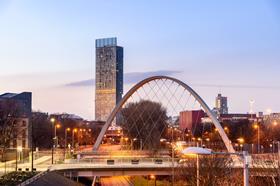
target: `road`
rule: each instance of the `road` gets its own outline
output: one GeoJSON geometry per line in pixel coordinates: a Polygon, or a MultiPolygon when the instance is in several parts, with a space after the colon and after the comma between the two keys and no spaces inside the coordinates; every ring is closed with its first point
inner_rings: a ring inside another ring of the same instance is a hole
{"type": "MultiPolygon", "coordinates": [[[[34,161],[34,169],[35,167],[37,171],[43,171],[47,170],[50,165],[51,165],[51,156],[43,156],[35,160],[34,161]]],[[[11,160],[11,161],[6,162],[6,169],[5,167],[5,163],[0,163],[0,176],[4,174],[6,173],[4,172],[11,172],[15,170],[15,160],[11,160]]],[[[20,167],[23,171],[24,170],[27,168],[31,169],[31,163],[22,163],[18,162],[18,170],[20,167]]]]}
{"type": "Polygon", "coordinates": [[[131,186],[133,185],[131,181],[130,182],[129,177],[125,176],[114,176],[112,177],[102,177],[101,180],[101,185],[104,186],[131,186]]]}

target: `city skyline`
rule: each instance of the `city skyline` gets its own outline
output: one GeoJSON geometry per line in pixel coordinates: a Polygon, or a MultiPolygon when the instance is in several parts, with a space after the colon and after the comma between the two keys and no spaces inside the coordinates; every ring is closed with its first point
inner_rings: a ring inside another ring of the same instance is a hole
{"type": "Polygon", "coordinates": [[[269,109],[276,112],[280,110],[280,103],[276,101],[279,97],[280,88],[278,84],[279,77],[279,44],[279,3],[275,1],[221,2],[199,4],[194,2],[182,2],[175,5],[167,2],[141,3],[132,4],[128,2],[121,4],[113,1],[109,2],[87,2],[83,4],[71,1],[67,4],[55,2],[41,3],[33,1],[23,3],[18,1],[0,1],[0,19],[3,26],[0,32],[1,43],[0,48],[1,73],[0,80],[0,93],[11,92],[33,91],[34,100],[33,109],[48,112],[65,112],[77,114],[87,119],[93,119],[92,108],[94,107],[92,100],[94,85],[85,84],[78,86],[80,82],[91,82],[94,75],[94,40],[98,38],[115,36],[119,38],[119,42],[126,50],[124,58],[125,86],[124,94],[136,81],[131,81],[126,77],[136,76],[137,81],[151,74],[168,75],[178,78],[193,86],[202,96],[210,106],[214,107],[215,97],[220,92],[229,98],[229,112],[249,112],[249,100],[255,99],[253,111],[265,111],[269,109]],[[121,10],[124,14],[116,16],[116,9],[121,10]],[[114,20],[115,24],[106,24],[106,20],[114,20]],[[53,16],[46,16],[51,11],[53,16]],[[130,26],[136,21],[135,27],[130,26]],[[78,14],[73,15],[72,11],[78,14]]]}

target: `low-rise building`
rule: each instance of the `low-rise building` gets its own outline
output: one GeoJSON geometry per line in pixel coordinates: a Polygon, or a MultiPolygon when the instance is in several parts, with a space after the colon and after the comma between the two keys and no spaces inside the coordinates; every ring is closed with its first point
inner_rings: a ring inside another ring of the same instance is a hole
{"type": "Polygon", "coordinates": [[[222,122],[228,120],[232,121],[239,120],[249,120],[256,121],[258,119],[256,114],[240,113],[231,113],[229,114],[222,114],[219,116],[219,120],[222,122]]]}
{"type": "Polygon", "coordinates": [[[179,121],[179,128],[184,131],[187,129],[193,131],[194,127],[195,129],[197,125],[201,123],[201,119],[205,116],[205,112],[202,110],[192,110],[188,111],[184,111],[180,112],[179,121]]]}
{"type": "Polygon", "coordinates": [[[11,135],[15,137],[11,140],[10,147],[16,147],[29,148],[31,143],[31,127],[30,123],[32,112],[32,93],[30,92],[23,92],[18,94],[14,93],[7,93],[0,95],[0,102],[5,102],[12,101],[17,116],[13,119],[13,123],[14,123],[16,128],[11,135]]]}

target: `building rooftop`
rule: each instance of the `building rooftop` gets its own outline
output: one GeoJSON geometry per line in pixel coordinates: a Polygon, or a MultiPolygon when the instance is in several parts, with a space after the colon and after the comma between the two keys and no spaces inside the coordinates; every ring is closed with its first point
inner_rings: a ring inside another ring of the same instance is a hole
{"type": "Polygon", "coordinates": [[[96,48],[110,46],[117,46],[117,38],[115,37],[111,37],[113,38],[106,38],[96,39],[95,43],[96,47],[96,48]]]}
{"type": "Polygon", "coordinates": [[[17,95],[18,94],[12,93],[5,93],[1,95],[0,94],[0,98],[11,98],[17,95]]]}

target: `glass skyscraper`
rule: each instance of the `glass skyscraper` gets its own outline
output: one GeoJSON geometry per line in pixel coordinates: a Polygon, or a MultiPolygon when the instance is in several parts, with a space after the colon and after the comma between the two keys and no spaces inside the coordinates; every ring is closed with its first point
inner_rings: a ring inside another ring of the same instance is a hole
{"type": "Polygon", "coordinates": [[[216,101],[215,106],[216,104],[215,110],[216,108],[217,112],[218,115],[223,114],[228,114],[228,108],[227,101],[227,97],[225,97],[220,94],[218,94],[217,98],[216,96],[216,101]]]}
{"type": "Polygon", "coordinates": [[[96,87],[95,98],[95,120],[102,121],[106,121],[109,115],[118,102],[121,100],[123,92],[123,47],[117,46],[117,38],[105,38],[101,39],[97,39],[95,43],[96,49],[96,78],[95,83],[96,87]]]}

